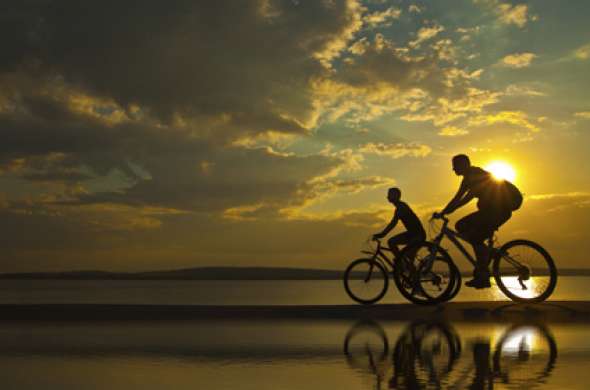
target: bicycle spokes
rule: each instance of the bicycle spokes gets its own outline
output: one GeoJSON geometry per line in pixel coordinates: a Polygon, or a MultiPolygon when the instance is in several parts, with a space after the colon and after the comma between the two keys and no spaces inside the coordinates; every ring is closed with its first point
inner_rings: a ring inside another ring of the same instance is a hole
{"type": "Polygon", "coordinates": [[[494,262],[494,275],[499,288],[510,298],[517,301],[541,301],[547,298],[551,293],[555,286],[557,278],[557,273],[552,260],[545,250],[536,244],[529,241],[521,240],[516,240],[505,245],[494,262]]]}

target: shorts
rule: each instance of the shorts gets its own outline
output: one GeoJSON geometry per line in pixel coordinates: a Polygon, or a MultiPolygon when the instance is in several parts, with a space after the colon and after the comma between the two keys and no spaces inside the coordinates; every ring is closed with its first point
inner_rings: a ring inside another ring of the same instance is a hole
{"type": "Polygon", "coordinates": [[[426,240],[426,236],[425,232],[417,232],[407,231],[396,235],[390,238],[388,241],[389,248],[394,248],[400,245],[412,245],[420,243],[426,240]]]}
{"type": "Polygon", "coordinates": [[[483,209],[468,215],[458,220],[455,226],[458,232],[471,243],[479,244],[493,235],[494,231],[510,219],[512,212],[509,210],[483,209]]]}

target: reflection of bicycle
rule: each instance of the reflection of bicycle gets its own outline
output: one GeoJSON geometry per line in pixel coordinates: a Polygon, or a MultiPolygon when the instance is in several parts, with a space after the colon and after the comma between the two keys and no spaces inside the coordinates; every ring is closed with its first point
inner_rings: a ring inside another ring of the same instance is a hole
{"type": "Polygon", "coordinates": [[[543,384],[550,375],[554,367],[557,356],[557,345],[549,330],[542,325],[534,324],[522,324],[509,327],[498,340],[492,349],[489,341],[475,341],[472,346],[472,361],[468,363],[457,365],[453,379],[448,381],[450,388],[464,388],[468,382],[471,389],[492,389],[495,382],[500,383],[509,389],[531,389],[543,384]]]}
{"type": "Polygon", "coordinates": [[[376,376],[379,389],[386,376],[390,376],[388,383],[390,388],[418,389],[423,388],[439,388],[443,385],[449,388],[464,388],[471,382],[470,388],[477,389],[492,388],[495,381],[516,389],[531,388],[543,383],[553,370],[557,356],[557,346],[549,330],[540,325],[515,325],[506,330],[496,343],[492,354],[489,341],[485,343],[477,342],[473,344],[473,360],[461,360],[461,341],[459,335],[447,323],[420,321],[410,325],[397,340],[391,359],[389,361],[387,335],[376,322],[362,322],[354,326],[348,333],[344,342],[344,352],[350,366],[376,376]],[[392,366],[393,370],[390,375],[387,366],[392,366]]]}
{"type": "Polygon", "coordinates": [[[425,266],[421,264],[417,265],[409,259],[417,254],[412,251],[412,247],[406,247],[399,256],[390,260],[385,251],[392,251],[384,246],[376,239],[377,246],[374,250],[361,252],[370,256],[352,261],[344,273],[344,287],[348,295],[357,302],[364,304],[372,304],[382,299],[388,289],[390,272],[399,291],[406,299],[419,304],[433,304],[447,299],[456,284],[454,279],[459,273],[456,267],[449,258],[436,257],[425,266]]]}
{"type": "MultiPolygon", "coordinates": [[[[557,270],[551,257],[546,250],[536,243],[526,240],[512,240],[499,248],[495,248],[492,236],[488,240],[488,247],[490,258],[493,263],[492,272],[497,285],[506,296],[515,301],[522,302],[540,302],[545,300],[552,294],[557,282],[557,270]]],[[[469,261],[475,266],[475,260],[466,250],[459,240],[460,236],[457,232],[448,227],[449,220],[444,216],[440,218],[443,222],[440,232],[432,242],[424,242],[414,249],[417,253],[415,262],[427,268],[431,263],[443,261],[454,265],[453,260],[445,249],[440,246],[443,238],[447,237],[465,257],[469,261]]],[[[461,277],[458,273],[452,280],[454,285],[449,294],[442,297],[442,300],[450,300],[458,293],[461,286],[461,277]]]]}
{"type": "Polygon", "coordinates": [[[376,388],[380,389],[385,378],[389,377],[388,388],[397,388],[418,389],[427,384],[441,384],[441,379],[451,372],[456,361],[460,355],[461,347],[458,335],[447,325],[435,322],[421,321],[411,324],[397,340],[393,353],[389,355],[389,342],[386,334],[378,323],[371,321],[361,321],[351,328],[344,339],[344,351],[349,367],[375,375],[377,382],[376,388]]]}

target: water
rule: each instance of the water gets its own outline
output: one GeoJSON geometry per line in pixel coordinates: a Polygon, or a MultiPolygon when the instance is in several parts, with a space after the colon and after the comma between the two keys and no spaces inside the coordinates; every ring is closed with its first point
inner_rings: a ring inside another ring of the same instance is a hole
{"type": "MultiPolygon", "coordinates": [[[[6,280],[0,282],[0,304],[9,303],[29,304],[34,303],[101,303],[124,304],[188,304],[211,305],[306,305],[351,304],[355,303],[345,294],[341,281],[336,280],[326,281],[48,281],[6,280]]],[[[590,300],[589,277],[560,277],[556,288],[550,300],[590,300]]],[[[508,299],[496,288],[477,290],[463,287],[454,301],[495,301],[508,299]]],[[[381,303],[407,303],[391,283],[387,294],[381,303]]]]}
{"type": "MultiPolygon", "coordinates": [[[[154,322],[0,322],[0,379],[3,389],[201,389],[374,389],[379,388],[418,389],[423,388],[464,389],[513,389],[532,388],[555,389],[587,389],[590,373],[590,327],[584,324],[492,323],[381,322],[268,320],[214,321],[162,321],[154,322]]],[[[2,281],[0,289],[0,303],[100,303],[257,305],[352,304],[338,281],[2,281]]],[[[552,300],[590,300],[586,277],[561,277],[552,300]]],[[[504,300],[497,288],[480,291],[464,288],[456,300],[504,300]]],[[[404,302],[393,287],[385,298],[384,303],[404,302]]]]}
{"type": "Polygon", "coordinates": [[[590,328],[581,325],[497,324],[452,323],[448,324],[421,322],[415,323],[385,322],[381,323],[256,321],[242,322],[184,321],[180,322],[80,323],[0,323],[0,377],[3,389],[218,389],[354,389],[479,388],[514,389],[533,388],[556,389],[586,389],[590,373],[590,328]]]}

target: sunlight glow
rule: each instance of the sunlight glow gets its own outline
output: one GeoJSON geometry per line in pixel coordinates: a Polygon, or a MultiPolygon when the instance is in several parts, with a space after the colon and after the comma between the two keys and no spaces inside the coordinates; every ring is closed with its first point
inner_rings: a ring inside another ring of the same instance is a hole
{"type": "Polygon", "coordinates": [[[493,161],[485,166],[484,169],[491,173],[496,180],[507,180],[513,182],[516,177],[516,173],[513,167],[509,164],[503,161],[493,161]]]}

